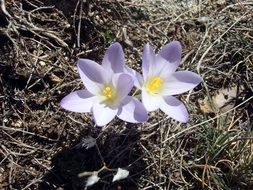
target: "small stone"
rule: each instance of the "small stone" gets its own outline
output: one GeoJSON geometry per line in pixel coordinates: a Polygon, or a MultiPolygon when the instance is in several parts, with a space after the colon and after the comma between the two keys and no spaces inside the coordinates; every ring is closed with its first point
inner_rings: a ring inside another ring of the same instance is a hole
{"type": "Polygon", "coordinates": [[[45,66],[47,64],[43,61],[39,61],[39,63],[41,66],[45,66]]]}

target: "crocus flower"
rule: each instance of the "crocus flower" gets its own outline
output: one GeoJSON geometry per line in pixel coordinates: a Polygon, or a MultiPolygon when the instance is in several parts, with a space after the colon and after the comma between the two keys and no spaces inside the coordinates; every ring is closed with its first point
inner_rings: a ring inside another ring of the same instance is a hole
{"type": "Polygon", "coordinates": [[[188,71],[176,71],[180,63],[181,59],[181,54],[182,50],[180,42],[174,41],[162,47],[162,48],[158,54],[155,53],[152,47],[148,44],[144,47],[142,62],[142,72],[143,76],[136,72],[128,68],[129,73],[134,74],[136,78],[136,86],[140,88],[142,92],[142,102],[147,110],[148,111],[152,111],[160,109],[168,115],[174,119],[184,123],[188,121],[188,113],[186,108],[183,103],[176,98],[171,95],[181,94],[193,88],[199,84],[202,80],[200,76],[192,72],[188,71]]]}
{"type": "Polygon", "coordinates": [[[133,86],[134,82],[132,77],[124,72],[124,54],[122,48],[119,43],[112,44],[106,52],[101,65],[89,59],[79,59],[77,62],[78,70],[82,81],[86,89],[74,91],[62,99],[61,105],[64,109],[75,112],[92,112],[95,122],[99,126],[103,126],[107,124],[116,116],[121,119],[131,123],[145,122],[147,119],[147,112],[143,105],[135,98],[128,95],[133,86]]]}

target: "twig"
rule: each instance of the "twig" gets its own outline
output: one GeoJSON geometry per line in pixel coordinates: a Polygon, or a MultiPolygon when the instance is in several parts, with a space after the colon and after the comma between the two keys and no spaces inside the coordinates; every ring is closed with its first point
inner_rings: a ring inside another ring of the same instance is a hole
{"type": "Polygon", "coordinates": [[[6,9],[5,2],[5,0],[0,0],[0,6],[1,10],[4,14],[7,18],[8,16],[8,19],[11,19],[12,17],[8,12],[6,9]]]}
{"type": "Polygon", "coordinates": [[[207,54],[217,42],[219,42],[222,37],[230,30],[240,21],[243,19],[248,12],[244,13],[239,19],[236,19],[236,21],[223,33],[208,47],[201,57],[197,64],[197,72],[200,73],[200,67],[202,62],[204,58],[207,54]]]}
{"type": "Polygon", "coordinates": [[[48,137],[47,137],[37,134],[23,130],[9,127],[1,126],[0,125],[0,129],[2,129],[8,131],[12,131],[19,132],[30,135],[39,137],[46,140],[56,142],[59,140],[57,139],[52,139],[48,137]]]}
{"type": "Polygon", "coordinates": [[[214,120],[220,117],[225,115],[241,106],[246,103],[250,101],[252,98],[253,100],[253,96],[251,96],[251,97],[247,99],[238,105],[231,109],[223,113],[221,113],[221,114],[207,120],[192,126],[185,129],[170,137],[166,139],[163,143],[164,143],[186,132],[187,131],[189,131],[196,128],[197,127],[209,122],[214,120]]]}
{"type": "Polygon", "coordinates": [[[83,5],[83,0],[79,0],[80,4],[79,18],[77,36],[77,47],[80,47],[80,41],[81,27],[82,19],[83,5]]]}
{"type": "Polygon", "coordinates": [[[15,27],[20,28],[27,30],[28,30],[27,28],[28,26],[29,30],[29,31],[33,32],[35,35],[39,35],[35,32],[38,32],[45,36],[53,39],[59,44],[64,47],[68,47],[68,44],[66,43],[61,39],[54,34],[53,33],[52,31],[47,31],[44,29],[38,27],[24,19],[21,18],[17,16],[13,16],[20,21],[23,25],[19,25],[15,27]]]}

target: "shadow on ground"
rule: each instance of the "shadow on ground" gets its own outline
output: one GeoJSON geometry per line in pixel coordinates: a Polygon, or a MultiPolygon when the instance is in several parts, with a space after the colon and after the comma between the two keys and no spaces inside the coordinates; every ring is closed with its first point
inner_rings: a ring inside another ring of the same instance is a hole
{"type": "Polygon", "coordinates": [[[85,189],[87,178],[85,177],[80,178],[77,174],[87,171],[98,171],[103,165],[103,159],[108,168],[117,170],[120,167],[128,170],[130,174],[128,178],[117,182],[112,183],[112,179],[116,171],[106,171],[99,174],[101,180],[96,184],[88,189],[108,189],[106,190],[115,189],[138,189],[137,185],[140,174],[146,166],[142,158],[140,148],[138,144],[139,136],[139,132],[134,128],[127,128],[118,134],[109,132],[98,138],[96,147],[96,145],[90,148],[81,146],[85,139],[80,140],[76,145],[69,149],[67,149],[56,154],[52,160],[52,169],[43,178],[39,186],[39,189],[46,189],[50,190],[57,189],[85,189]]]}

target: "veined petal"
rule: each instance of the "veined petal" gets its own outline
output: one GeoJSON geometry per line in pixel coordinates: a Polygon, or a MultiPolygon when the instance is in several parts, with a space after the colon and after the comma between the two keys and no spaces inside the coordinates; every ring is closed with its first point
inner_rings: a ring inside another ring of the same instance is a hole
{"type": "Polygon", "coordinates": [[[112,82],[114,86],[116,89],[119,99],[122,99],[126,97],[129,93],[133,87],[134,82],[133,78],[129,75],[124,73],[117,73],[119,74],[114,74],[112,78],[112,82]]]}
{"type": "Polygon", "coordinates": [[[187,110],[183,103],[176,98],[172,96],[166,96],[168,97],[164,97],[164,101],[161,103],[160,108],[163,112],[164,112],[170,117],[176,120],[184,123],[188,122],[189,115],[187,110]]]}
{"type": "Polygon", "coordinates": [[[142,89],[142,102],[147,111],[154,111],[159,108],[162,101],[162,96],[154,95],[152,95],[149,93],[144,89],[142,89]]]}
{"type": "Polygon", "coordinates": [[[134,80],[134,86],[140,89],[143,84],[143,78],[141,74],[135,70],[127,66],[125,66],[125,73],[129,74],[130,75],[131,75],[134,80]]]}
{"type": "Polygon", "coordinates": [[[78,90],[71,93],[62,99],[60,103],[61,107],[67,110],[75,112],[91,112],[91,108],[96,97],[88,91],[86,90],[78,90]]]}
{"type": "Polygon", "coordinates": [[[174,70],[173,72],[175,71],[180,63],[181,59],[182,51],[182,47],[180,42],[178,41],[173,41],[163,46],[159,53],[159,55],[165,59],[169,62],[170,62],[171,66],[174,70]]]}
{"type": "Polygon", "coordinates": [[[142,71],[144,80],[146,80],[148,74],[150,69],[150,65],[154,64],[156,55],[155,54],[154,50],[153,50],[152,46],[151,46],[148,44],[146,44],[144,48],[143,54],[142,57],[142,71]]]}
{"type": "Polygon", "coordinates": [[[105,80],[105,70],[102,66],[95,62],[91,60],[87,59],[79,59],[77,62],[77,64],[81,78],[82,78],[84,74],[87,78],[93,82],[99,83],[103,83],[105,80]]]}
{"type": "Polygon", "coordinates": [[[183,93],[192,89],[200,83],[202,79],[198,74],[188,71],[180,71],[173,73],[163,86],[165,87],[161,90],[161,94],[164,95],[174,95],[183,93]]]}
{"type": "Polygon", "coordinates": [[[148,116],[145,108],[142,103],[135,98],[130,96],[127,96],[122,102],[122,107],[120,108],[117,116],[121,119],[128,122],[135,123],[139,123],[147,121],[148,116]]]}
{"type": "Polygon", "coordinates": [[[142,75],[140,73],[136,71],[135,75],[136,73],[135,77],[136,75],[136,80],[134,82],[134,86],[140,89],[142,87],[144,83],[144,81],[142,75]]]}
{"type": "Polygon", "coordinates": [[[122,47],[119,43],[114,43],[108,48],[106,52],[102,62],[102,66],[107,70],[111,70],[115,73],[123,72],[124,66],[125,65],[124,54],[122,47]]]}
{"type": "Polygon", "coordinates": [[[87,59],[79,59],[77,62],[78,70],[81,78],[83,82],[85,87],[92,93],[96,95],[101,91],[101,86],[102,88],[103,84],[108,83],[111,79],[111,75],[109,74],[105,74],[106,72],[104,68],[102,66],[95,62],[91,60],[87,59]]]}
{"type": "Polygon", "coordinates": [[[96,125],[101,126],[103,126],[109,123],[116,115],[118,111],[118,109],[113,109],[109,107],[104,104],[103,104],[98,101],[96,101],[93,106],[92,109],[93,115],[96,125]]]}
{"type": "Polygon", "coordinates": [[[165,79],[171,75],[171,74],[175,72],[173,64],[169,62],[165,59],[159,55],[156,55],[154,63],[150,65],[149,73],[148,74],[148,78],[150,78],[160,76],[160,77],[165,79]]]}

